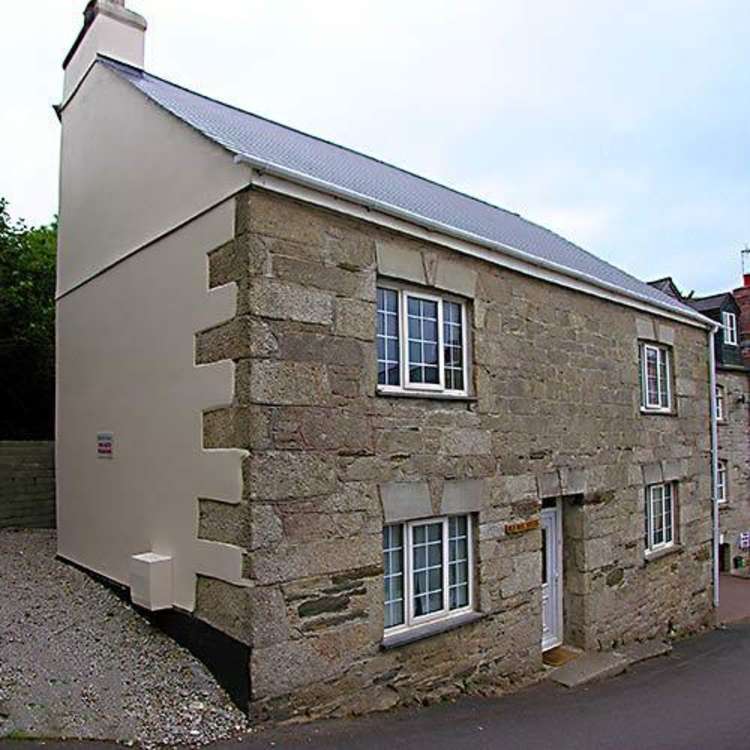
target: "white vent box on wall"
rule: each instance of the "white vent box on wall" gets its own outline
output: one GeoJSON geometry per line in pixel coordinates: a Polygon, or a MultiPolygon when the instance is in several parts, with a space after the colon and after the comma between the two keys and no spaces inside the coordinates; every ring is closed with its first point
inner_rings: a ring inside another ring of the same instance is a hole
{"type": "Polygon", "coordinates": [[[130,565],[130,589],[132,602],[151,611],[161,610],[171,608],[173,604],[172,563],[172,557],[150,552],[132,555],[130,565]]]}

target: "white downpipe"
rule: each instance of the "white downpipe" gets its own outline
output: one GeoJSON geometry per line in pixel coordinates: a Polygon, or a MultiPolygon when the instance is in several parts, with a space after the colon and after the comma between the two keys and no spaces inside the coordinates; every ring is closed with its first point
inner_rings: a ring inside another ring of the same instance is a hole
{"type": "Polygon", "coordinates": [[[718,441],[716,399],[716,387],[715,334],[718,329],[718,325],[709,332],[709,372],[710,394],[710,429],[711,451],[711,477],[712,518],[713,566],[713,606],[718,608],[719,602],[719,542],[720,538],[718,484],[718,441]]]}

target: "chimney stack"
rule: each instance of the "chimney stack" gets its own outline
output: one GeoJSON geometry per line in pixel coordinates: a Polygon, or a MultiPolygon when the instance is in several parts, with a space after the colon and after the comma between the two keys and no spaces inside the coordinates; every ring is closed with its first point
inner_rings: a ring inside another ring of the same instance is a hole
{"type": "Polygon", "coordinates": [[[733,295],[740,309],[739,330],[741,351],[743,362],[746,367],[750,368],[750,273],[743,273],[743,286],[734,290],[733,295]]]}
{"type": "Polygon", "coordinates": [[[144,62],[146,21],[142,16],[126,8],[124,0],[90,0],[85,7],[83,27],[63,63],[64,75],[63,106],[88,70],[98,54],[103,54],[138,68],[143,68],[144,62]]]}

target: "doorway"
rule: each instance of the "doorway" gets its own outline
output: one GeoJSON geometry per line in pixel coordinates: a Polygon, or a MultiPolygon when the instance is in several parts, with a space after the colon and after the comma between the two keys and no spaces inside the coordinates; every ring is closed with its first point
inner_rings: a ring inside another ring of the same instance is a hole
{"type": "Polygon", "coordinates": [[[549,650],[563,643],[563,581],[562,548],[562,511],[560,499],[545,500],[541,513],[542,551],[542,650],[549,650]]]}
{"type": "Polygon", "coordinates": [[[720,572],[728,573],[731,572],[731,549],[729,544],[722,542],[719,546],[719,568],[720,572]]]}

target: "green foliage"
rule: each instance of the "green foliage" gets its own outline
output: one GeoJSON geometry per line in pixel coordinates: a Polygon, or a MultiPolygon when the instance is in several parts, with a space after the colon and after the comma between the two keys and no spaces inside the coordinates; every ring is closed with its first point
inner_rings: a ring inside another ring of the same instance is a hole
{"type": "Polygon", "coordinates": [[[50,439],[54,433],[54,346],[57,221],[47,226],[29,227],[22,221],[11,221],[6,200],[0,197],[0,389],[3,405],[0,415],[0,439],[50,439]]]}

